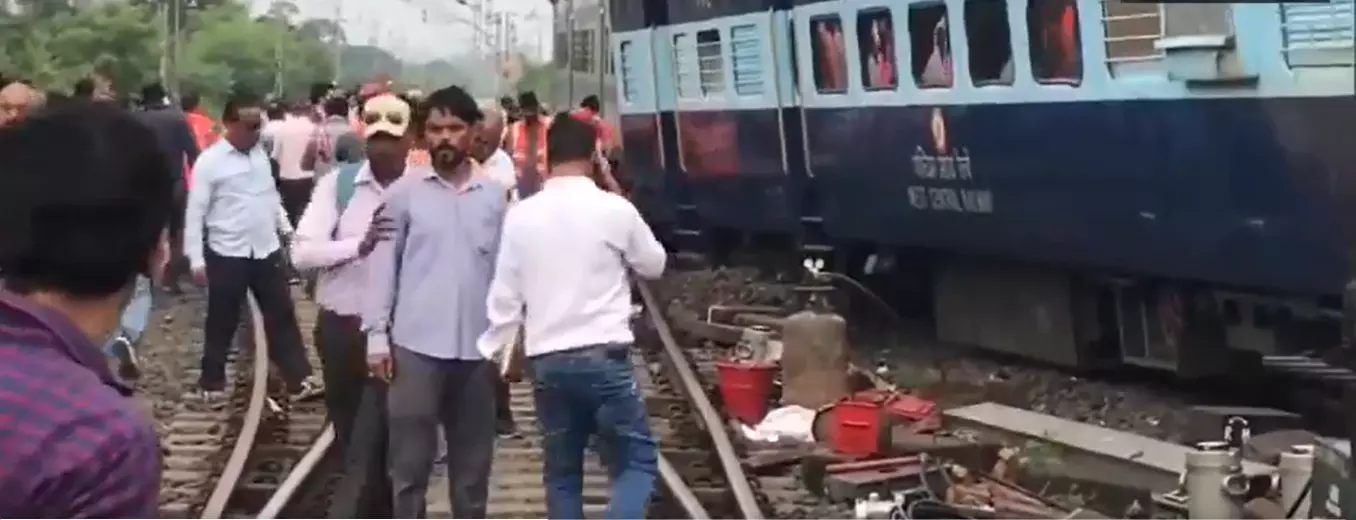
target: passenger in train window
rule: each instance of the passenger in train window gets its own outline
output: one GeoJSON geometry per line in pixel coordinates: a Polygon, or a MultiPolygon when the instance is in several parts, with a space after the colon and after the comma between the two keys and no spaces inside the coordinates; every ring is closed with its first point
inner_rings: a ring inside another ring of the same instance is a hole
{"type": "Polygon", "coordinates": [[[947,9],[945,5],[935,4],[912,7],[909,14],[909,27],[913,61],[912,69],[916,84],[923,88],[947,88],[953,85],[953,69],[947,17],[947,9]]]}
{"type": "Polygon", "coordinates": [[[511,366],[521,326],[524,330],[521,354],[526,355],[535,385],[534,396],[543,438],[547,518],[584,519],[582,488],[585,449],[594,435],[606,441],[598,443],[611,470],[612,482],[607,518],[644,518],[657,471],[657,446],[650,430],[643,400],[633,379],[630,274],[650,279],[662,275],[667,254],[630,201],[599,189],[589,178],[597,151],[596,134],[590,125],[567,115],[556,116],[548,133],[550,176],[540,193],[519,203],[508,216],[489,299],[491,327],[477,342],[483,356],[502,358],[511,366]]]}
{"type": "Polygon", "coordinates": [[[895,67],[895,59],[894,39],[890,10],[871,10],[860,13],[858,17],[858,31],[863,85],[870,90],[891,89],[897,87],[897,77],[895,67]]]}
{"type": "Polygon", "coordinates": [[[1039,81],[1078,83],[1082,78],[1081,40],[1075,0],[1032,0],[1027,6],[1027,18],[1033,75],[1039,81]]]}
{"type": "Polygon", "coordinates": [[[417,518],[426,513],[426,493],[437,450],[436,427],[443,424],[448,448],[447,477],[453,518],[485,518],[489,476],[495,437],[495,367],[480,355],[475,342],[488,325],[485,302],[499,244],[500,229],[507,203],[502,190],[483,175],[469,154],[472,133],[484,117],[475,99],[458,87],[448,87],[429,94],[415,120],[430,151],[432,164],[411,169],[387,189],[378,218],[390,219],[391,237],[378,243],[369,256],[363,321],[367,334],[367,361],[373,376],[390,382],[388,397],[391,473],[395,518],[417,518]]]}
{"type": "Polygon", "coordinates": [[[1007,16],[1007,2],[1002,0],[969,0],[964,5],[964,16],[969,54],[969,68],[972,80],[976,86],[993,85],[1012,85],[1014,78],[1010,29],[1007,16]]]}
{"type": "Polygon", "coordinates": [[[813,67],[816,89],[821,92],[839,92],[846,89],[847,66],[841,19],[835,16],[828,16],[811,20],[815,34],[812,40],[813,67]]]}

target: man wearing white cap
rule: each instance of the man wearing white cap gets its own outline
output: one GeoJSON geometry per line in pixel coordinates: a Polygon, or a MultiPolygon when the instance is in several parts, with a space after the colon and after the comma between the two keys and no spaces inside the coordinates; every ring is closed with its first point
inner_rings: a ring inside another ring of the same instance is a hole
{"type": "MultiPolygon", "coordinates": [[[[315,327],[315,340],[323,365],[323,375],[327,388],[326,403],[340,446],[348,453],[349,471],[336,504],[357,504],[338,517],[380,518],[391,516],[390,485],[385,471],[386,425],[381,413],[358,415],[365,391],[384,396],[384,388],[379,381],[369,385],[366,361],[366,336],[360,327],[367,273],[367,258],[379,242],[388,238],[392,230],[389,219],[374,216],[381,205],[387,188],[404,174],[411,140],[407,132],[411,117],[410,106],[392,94],[374,96],[363,105],[366,161],[340,163],[333,174],[321,177],[299,223],[292,251],[294,265],[301,269],[319,269],[316,300],[322,308],[315,327]]],[[[368,399],[383,409],[384,399],[368,399]]]]}

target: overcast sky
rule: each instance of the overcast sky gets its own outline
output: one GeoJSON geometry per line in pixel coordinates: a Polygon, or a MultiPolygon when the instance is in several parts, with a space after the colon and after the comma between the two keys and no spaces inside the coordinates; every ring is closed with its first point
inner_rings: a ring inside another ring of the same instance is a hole
{"type": "MultiPolygon", "coordinates": [[[[407,60],[425,61],[470,53],[472,31],[465,23],[454,20],[471,20],[472,10],[451,0],[292,0],[300,10],[302,18],[333,18],[340,13],[345,33],[351,43],[377,45],[407,60]],[[428,10],[427,23],[423,13],[428,10]]],[[[468,0],[468,3],[483,2],[492,9],[512,14],[518,25],[517,39],[521,50],[530,55],[539,51],[538,60],[548,59],[553,39],[550,34],[551,16],[550,3],[545,0],[468,0]]],[[[252,0],[252,11],[259,13],[266,11],[273,0],[252,0]]]]}

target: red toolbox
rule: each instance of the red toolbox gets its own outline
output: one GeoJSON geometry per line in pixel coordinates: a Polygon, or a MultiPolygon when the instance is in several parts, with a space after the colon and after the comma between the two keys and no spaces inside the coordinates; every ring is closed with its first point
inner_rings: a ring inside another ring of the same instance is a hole
{"type": "Polygon", "coordinates": [[[856,456],[869,456],[880,452],[886,436],[886,427],[892,422],[907,424],[912,432],[922,432],[936,429],[940,424],[935,402],[915,396],[884,390],[867,390],[850,395],[836,404],[833,441],[833,449],[840,453],[856,456]]]}

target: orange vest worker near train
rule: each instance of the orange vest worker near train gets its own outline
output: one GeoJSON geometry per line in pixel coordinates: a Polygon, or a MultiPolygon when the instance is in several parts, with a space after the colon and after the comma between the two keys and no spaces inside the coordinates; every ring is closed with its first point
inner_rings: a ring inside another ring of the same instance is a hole
{"type": "Polygon", "coordinates": [[[546,155],[546,136],[550,123],[550,118],[541,115],[540,103],[533,92],[525,92],[519,96],[519,106],[523,116],[521,120],[511,125],[509,129],[509,137],[510,151],[518,173],[517,185],[519,198],[523,199],[537,192],[540,188],[547,168],[546,155]]]}
{"type": "MultiPolygon", "coordinates": [[[[195,93],[185,93],[182,98],[180,104],[186,120],[194,137],[199,150],[205,150],[219,138],[220,127],[211,117],[202,112],[200,105],[200,97],[195,93]]],[[[185,187],[191,186],[192,173],[190,164],[186,163],[184,169],[185,173],[184,177],[185,187]]]]}

